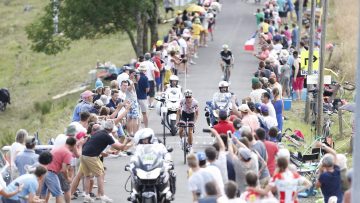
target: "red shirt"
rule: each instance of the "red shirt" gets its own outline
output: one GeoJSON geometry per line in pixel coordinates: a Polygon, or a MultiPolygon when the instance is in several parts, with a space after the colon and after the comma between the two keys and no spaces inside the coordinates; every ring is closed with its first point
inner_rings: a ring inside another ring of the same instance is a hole
{"type": "Polygon", "coordinates": [[[234,133],[235,132],[235,128],[233,127],[233,123],[229,121],[225,120],[226,121],[220,120],[219,123],[214,126],[214,129],[220,134],[227,134],[227,131],[231,130],[231,133],[234,133]]]}
{"type": "Polygon", "coordinates": [[[70,165],[72,158],[73,158],[72,153],[66,146],[62,146],[52,149],[51,151],[52,157],[53,155],[52,161],[48,166],[47,164],[47,169],[56,173],[58,173],[60,172],[62,168],[62,164],[64,163],[68,165],[70,165]]]}
{"type": "Polygon", "coordinates": [[[263,142],[266,148],[267,153],[268,155],[267,166],[271,176],[273,176],[276,166],[276,154],[277,154],[279,149],[278,148],[277,144],[273,142],[269,141],[265,141],[263,142]]]}
{"type": "Polygon", "coordinates": [[[160,72],[162,69],[161,59],[159,57],[155,56],[154,55],[153,60],[154,62],[157,67],[158,67],[159,71],[159,72],[154,71],[156,72],[154,72],[155,74],[155,78],[159,78],[160,76],[160,72]]]}

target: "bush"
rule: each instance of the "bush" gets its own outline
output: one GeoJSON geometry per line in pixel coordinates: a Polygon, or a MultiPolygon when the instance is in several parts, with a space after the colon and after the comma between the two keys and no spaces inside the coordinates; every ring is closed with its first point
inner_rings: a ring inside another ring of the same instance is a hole
{"type": "Polygon", "coordinates": [[[53,105],[52,106],[52,102],[48,100],[49,101],[40,102],[36,102],[34,103],[34,107],[36,111],[42,113],[40,114],[45,115],[49,113],[50,113],[51,110],[53,105]]]}

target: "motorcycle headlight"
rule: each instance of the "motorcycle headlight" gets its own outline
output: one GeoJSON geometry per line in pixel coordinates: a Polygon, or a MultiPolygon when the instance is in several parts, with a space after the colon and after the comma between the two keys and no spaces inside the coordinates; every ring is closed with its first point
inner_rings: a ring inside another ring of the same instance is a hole
{"type": "Polygon", "coordinates": [[[159,177],[161,170],[161,168],[157,168],[151,171],[148,171],[148,172],[141,169],[136,169],[137,175],[140,179],[144,180],[151,179],[155,179],[159,177]]]}

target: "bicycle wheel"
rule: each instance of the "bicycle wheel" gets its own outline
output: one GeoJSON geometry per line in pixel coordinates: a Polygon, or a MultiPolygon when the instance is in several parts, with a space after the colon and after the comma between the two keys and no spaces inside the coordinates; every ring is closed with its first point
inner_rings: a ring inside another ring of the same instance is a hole
{"type": "Polygon", "coordinates": [[[184,134],[183,146],[184,160],[184,164],[186,164],[187,149],[187,144],[188,146],[187,141],[187,128],[184,128],[183,131],[185,131],[184,134]]]}

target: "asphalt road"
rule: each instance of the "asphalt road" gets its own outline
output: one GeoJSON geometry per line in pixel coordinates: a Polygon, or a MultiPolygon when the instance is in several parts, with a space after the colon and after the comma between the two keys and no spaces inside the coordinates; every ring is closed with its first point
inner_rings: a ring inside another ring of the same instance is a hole
{"type": "MultiPolygon", "coordinates": [[[[201,48],[199,52],[199,58],[194,61],[198,64],[191,66],[186,85],[184,83],[184,75],[180,75],[180,80],[183,87],[191,89],[195,98],[199,101],[200,107],[200,119],[196,126],[194,150],[200,150],[205,145],[210,143],[214,140],[207,134],[202,133],[202,129],[207,127],[203,109],[206,101],[212,98],[213,93],[218,90],[217,85],[221,78],[221,72],[219,64],[219,53],[223,44],[228,44],[235,57],[235,66],[232,72],[230,90],[234,92],[239,99],[246,97],[250,93],[251,83],[251,74],[255,71],[257,60],[249,53],[243,51],[244,42],[253,34],[256,28],[254,13],[258,5],[237,0],[228,0],[223,2],[222,12],[218,15],[214,39],[214,41],[209,43],[207,48],[201,48]]],[[[124,186],[129,174],[123,170],[125,166],[129,161],[128,157],[120,157],[118,158],[108,158],[104,161],[107,168],[106,175],[105,194],[114,200],[115,203],[127,202],[126,198],[130,195],[125,191],[124,186]]],[[[183,161],[183,153],[179,146],[179,137],[168,135],[166,144],[174,148],[172,155],[175,164],[175,168],[177,175],[177,191],[174,202],[179,203],[191,202],[191,193],[187,190],[186,166],[183,161]]],[[[162,127],[160,123],[160,118],[153,109],[150,113],[149,127],[153,128],[158,137],[162,140],[162,127]]],[[[81,198],[72,202],[82,202],[82,198],[81,198]]],[[[94,189],[95,194],[97,189],[94,189]]]]}

